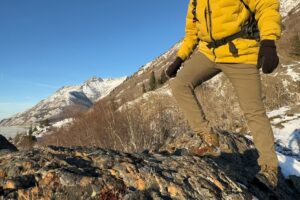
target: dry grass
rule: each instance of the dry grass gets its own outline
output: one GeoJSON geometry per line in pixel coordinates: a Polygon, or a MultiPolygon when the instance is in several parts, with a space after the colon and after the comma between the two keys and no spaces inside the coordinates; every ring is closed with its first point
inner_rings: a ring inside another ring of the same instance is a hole
{"type": "Polygon", "coordinates": [[[72,125],[67,127],[62,128],[53,134],[44,137],[42,141],[39,142],[39,145],[47,145],[52,144],[62,146],[72,146],[76,145],[83,146],[87,146],[92,145],[129,152],[143,151],[145,149],[158,149],[165,141],[168,136],[176,131],[177,123],[177,119],[173,112],[170,112],[170,104],[161,99],[157,95],[149,101],[131,106],[125,107],[120,111],[114,108],[118,107],[115,102],[100,102],[90,111],[77,117],[72,125]]]}
{"type": "Polygon", "coordinates": [[[19,133],[21,134],[17,134],[13,140],[14,145],[20,150],[28,150],[33,148],[36,142],[36,138],[34,136],[28,135],[25,133],[19,133]]]}
{"type": "MultiPolygon", "coordinates": [[[[283,106],[290,105],[296,103],[296,97],[295,93],[292,92],[290,88],[285,87],[281,78],[279,77],[269,76],[266,75],[262,76],[262,87],[263,99],[267,110],[272,110],[277,109],[283,106]]],[[[289,86],[292,87],[294,86],[289,86]]]]}

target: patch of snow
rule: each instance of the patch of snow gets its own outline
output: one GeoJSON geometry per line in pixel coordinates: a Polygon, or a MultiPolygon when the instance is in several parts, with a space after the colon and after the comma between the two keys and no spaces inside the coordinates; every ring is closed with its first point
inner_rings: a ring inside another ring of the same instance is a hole
{"type": "Polygon", "coordinates": [[[152,62],[149,62],[141,68],[138,72],[138,76],[142,74],[149,68],[152,66],[154,61],[150,61],[152,62]]]}
{"type": "Polygon", "coordinates": [[[292,67],[297,66],[300,62],[296,61],[292,61],[294,62],[290,64],[282,64],[283,69],[284,68],[288,68],[292,67]]]}
{"type": "Polygon", "coordinates": [[[294,61],[294,63],[290,64],[286,64],[281,66],[286,69],[284,73],[280,73],[288,76],[290,76],[293,82],[300,81],[300,73],[296,71],[295,70],[299,68],[299,66],[300,62],[298,61],[294,61]]]}
{"type": "Polygon", "coordinates": [[[288,16],[287,15],[289,11],[290,11],[300,3],[300,0],[280,0],[280,12],[282,17],[288,16]]]}
{"type": "MultiPolygon", "coordinates": [[[[276,141],[277,146],[276,149],[277,156],[279,161],[279,165],[283,174],[287,179],[291,175],[300,176],[300,118],[300,114],[296,110],[292,113],[287,111],[292,111],[292,108],[288,106],[285,106],[267,113],[270,118],[273,117],[271,120],[272,127],[276,141]]],[[[296,107],[300,105],[295,105],[296,107]]]]}
{"type": "Polygon", "coordinates": [[[289,75],[292,79],[294,82],[299,81],[300,81],[300,74],[295,72],[293,68],[289,67],[288,67],[287,71],[287,75],[289,75]]]}
{"type": "Polygon", "coordinates": [[[289,178],[290,175],[300,176],[300,162],[296,159],[292,157],[283,155],[284,154],[278,153],[277,152],[277,156],[279,161],[279,165],[281,169],[281,171],[285,178],[289,178]]]}
{"type": "Polygon", "coordinates": [[[66,118],[66,119],[59,121],[51,125],[47,126],[36,126],[37,131],[34,131],[33,134],[36,138],[40,138],[45,136],[48,135],[52,134],[52,133],[51,129],[56,128],[61,128],[73,122],[73,119],[71,118],[66,118]]]}
{"type": "Polygon", "coordinates": [[[150,62],[145,65],[144,65],[143,69],[146,70],[147,69],[152,65],[153,61],[150,62]]]}
{"type": "MultiPolygon", "coordinates": [[[[273,117],[271,120],[272,127],[275,139],[276,139],[276,143],[282,147],[287,149],[290,150],[293,155],[297,155],[300,156],[300,113],[293,113],[293,115],[288,115],[285,113],[291,109],[288,107],[283,107],[279,109],[269,112],[268,115],[270,118],[273,117]]],[[[281,151],[281,149],[278,150],[281,151]]]]}
{"type": "Polygon", "coordinates": [[[282,82],[284,87],[286,87],[284,88],[288,87],[289,83],[290,84],[287,80],[283,80],[282,82]]]}
{"type": "Polygon", "coordinates": [[[52,126],[58,128],[60,128],[74,121],[73,120],[72,118],[68,118],[66,119],[65,119],[61,121],[59,121],[53,124],[52,126]]]}
{"type": "Polygon", "coordinates": [[[246,138],[252,141],[253,141],[253,136],[249,135],[245,135],[246,138]]]}
{"type": "Polygon", "coordinates": [[[269,118],[285,114],[286,112],[287,111],[291,108],[289,107],[285,106],[287,107],[282,107],[277,110],[274,110],[267,113],[267,114],[269,118]]]}
{"type": "Polygon", "coordinates": [[[274,136],[275,136],[277,143],[286,148],[290,149],[293,154],[300,155],[300,116],[299,114],[299,118],[294,119],[281,124],[285,127],[281,128],[273,127],[274,136]]]}

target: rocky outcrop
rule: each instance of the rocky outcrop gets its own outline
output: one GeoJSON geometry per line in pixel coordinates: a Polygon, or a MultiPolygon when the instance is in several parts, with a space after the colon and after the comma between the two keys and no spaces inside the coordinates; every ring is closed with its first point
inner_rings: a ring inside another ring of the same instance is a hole
{"type": "Polygon", "coordinates": [[[3,136],[0,133],[0,155],[5,153],[17,151],[18,149],[12,144],[3,136]]]}
{"type": "Polygon", "coordinates": [[[277,190],[271,191],[253,178],[258,169],[256,163],[257,153],[248,146],[251,142],[242,136],[233,135],[229,133],[222,133],[222,140],[228,141],[227,153],[223,153],[219,158],[206,157],[202,158],[185,154],[183,150],[178,149],[172,152],[166,150],[154,152],[149,150],[141,153],[127,153],[93,147],[61,147],[51,146],[25,151],[13,152],[0,156],[0,199],[101,199],[209,199],[228,199],[237,200],[247,199],[252,200],[254,196],[260,199],[296,199],[299,194],[292,184],[287,182],[280,176],[277,190]],[[243,146],[249,148],[241,152],[243,146]]]}

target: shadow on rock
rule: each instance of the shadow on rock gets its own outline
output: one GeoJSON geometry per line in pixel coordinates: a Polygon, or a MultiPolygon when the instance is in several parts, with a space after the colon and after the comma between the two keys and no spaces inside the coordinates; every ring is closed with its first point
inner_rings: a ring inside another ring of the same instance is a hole
{"type": "Polygon", "coordinates": [[[273,190],[270,189],[262,183],[257,180],[255,176],[260,169],[257,162],[258,154],[255,149],[250,149],[242,153],[222,153],[220,157],[208,158],[212,160],[222,169],[223,169],[227,176],[247,188],[253,195],[259,199],[264,199],[293,200],[298,199],[300,196],[299,192],[295,186],[290,180],[286,180],[283,176],[281,172],[279,173],[278,180],[278,186],[273,190]]]}

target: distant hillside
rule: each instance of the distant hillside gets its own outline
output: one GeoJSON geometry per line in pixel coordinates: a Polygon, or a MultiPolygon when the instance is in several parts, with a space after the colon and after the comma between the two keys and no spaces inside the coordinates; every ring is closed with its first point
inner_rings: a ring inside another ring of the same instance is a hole
{"type": "Polygon", "coordinates": [[[113,89],[124,81],[127,78],[125,77],[113,79],[104,79],[93,77],[80,85],[72,86],[65,86],[61,88],[51,96],[41,101],[36,105],[32,108],[24,112],[17,114],[11,118],[2,120],[0,123],[0,126],[28,126],[32,125],[36,123],[40,123],[46,120],[51,122],[55,122],[66,118],[71,117],[78,113],[85,111],[89,108],[96,102],[110,93],[113,89]]]}
{"type": "Polygon", "coordinates": [[[287,15],[287,16],[283,18],[283,32],[281,38],[278,42],[278,48],[281,55],[281,58],[280,56],[282,62],[288,62],[292,60],[296,60],[300,61],[300,28],[299,24],[300,20],[300,3],[292,9],[290,11],[287,15]]]}

